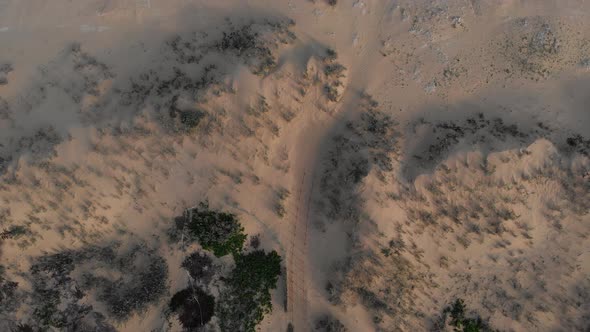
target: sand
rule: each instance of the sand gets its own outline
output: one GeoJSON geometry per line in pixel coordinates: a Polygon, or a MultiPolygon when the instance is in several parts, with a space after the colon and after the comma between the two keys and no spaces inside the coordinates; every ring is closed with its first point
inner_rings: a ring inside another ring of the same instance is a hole
{"type": "MultiPolygon", "coordinates": [[[[167,238],[175,216],[206,199],[214,208],[238,214],[247,234],[260,236],[262,250],[276,250],[283,258],[284,272],[272,294],[273,309],[258,326],[259,331],[286,331],[290,322],[296,331],[323,330],[321,318],[352,331],[395,331],[452,330],[443,310],[459,298],[464,299],[469,317],[478,317],[495,329],[513,331],[583,331],[589,326],[590,262],[590,114],[587,109],[590,77],[590,5],[583,1],[434,1],[334,1],[213,1],[157,0],[0,1],[0,229],[25,228],[25,235],[4,237],[0,250],[6,278],[18,282],[19,307],[1,311],[0,330],[14,328],[18,322],[35,324],[31,267],[44,254],[117,244],[121,252],[136,245],[164,259],[169,269],[163,296],[121,321],[112,318],[95,292],[90,291],[77,301],[104,315],[104,323],[120,331],[181,331],[177,318],[166,313],[169,297],[189,283],[180,263],[186,254],[201,247],[195,243],[181,249],[167,238]],[[253,30],[253,45],[223,45],[224,32],[253,30]],[[170,114],[202,115],[193,128],[170,114]]],[[[99,268],[87,262],[75,270],[75,281],[93,270],[113,278],[135,270],[99,268]]],[[[232,269],[231,256],[214,260],[224,270],[232,269]]],[[[214,295],[224,288],[223,281],[218,279],[207,288],[214,295]]]]}

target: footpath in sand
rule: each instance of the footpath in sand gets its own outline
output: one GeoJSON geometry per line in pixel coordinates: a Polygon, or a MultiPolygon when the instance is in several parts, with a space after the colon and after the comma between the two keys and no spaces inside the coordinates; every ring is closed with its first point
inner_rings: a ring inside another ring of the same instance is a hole
{"type": "Polygon", "coordinates": [[[293,207],[288,232],[289,240],[287,250],[287,305],[288,317],[295,331],[305,331],[309,321],[307,309],[307,296],[310,279],[308,274],[310,270],[308,266],[307,239],[311,198],[313,190],[315,160],[317,153],[317,143],[320,139],[319,130],[310,126],[306,130],[302,130],[300,135],[301,149],[295,157],[297,166],[293,168],[298,172],[294,178],[298,181],[296,187],[295,207],[293,207]]]}

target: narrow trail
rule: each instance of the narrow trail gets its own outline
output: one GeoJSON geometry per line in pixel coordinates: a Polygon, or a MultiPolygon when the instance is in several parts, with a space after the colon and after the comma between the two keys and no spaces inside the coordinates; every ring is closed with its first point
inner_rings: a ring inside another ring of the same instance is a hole
{"type": "Polygon", "coordinates": [[[293,168],[296,172],[292,189],[295,194],[290,211],[286,245],[287,253],[287,311],[289,321],[296,332],[310,330],[308,310],[309,298],[313,292],[312,277],[313,272],[310,266],[310,261],[308,253],[308,229],[310,225],[310,216],[315,175],[317,166],[316,161],[320,152],[320,145],[325,138],[326,128],[333,123],[330,118],[324,117],[323,121],[310,121],[308,126],[299,132],[297,141],[300,148],[293,156],[294,162],[293,168]]]}
{"type": "Polygon", "coordinates": [[[354,105],[358,105],[359,89],[349,86],[344,92],[340,102],[333,108],[336,112],[332,114],[326,113],[324,119],[313,121],[312,125],[301,131],[298,142],[301,148],[295,157],[295,164],[293,168],[302,173],[296,174],[297,183],[294,187],[297,194],[294,201],[295,207],[291,209],[292,213],[289,224],[287,250],[287,313],[295,332],[307,332],[311,330],[308,309],[309,298],[321,296],[311,285],[313,272],[310,267],[310,258],[308,254],[308,232],[313,194],[317,163],[320,158],[321,151],[325,148],[327,138],[332,136],[333,126],[343,120],[350,113],[355,111],[354,105]]]}
{"type": "Polygon", "coordinates": [[[299,185],[297,197],[297,206],[295,214],[290,225],[291,240],[289,247],[287,278],[287,292],[288,296],[287,305],[290,320],[294,327],[294,331],[306,331],[308,318],[307,311],[307,284],[308,280],[307,247],[307,238],[309,213],[313,183],[313,176],[304,171],[299,185]]]}
{"type": "MultiPolygon", "coordinates": [[[[296,188],[297,196],[295,202],[296,206],[290,219],[289,240],[287,251],[287,311],[295,332],[302,331],[306,332],[310,330],[308,311],[308,299],[316,296],[320,296],[317,290],[312,287],[312,276],[313,272],[310,267],[310,258],[308,254],[308,229],[310,221],[310,214],[316,167],[322,149],[326,147],[336,125],[356,111],[360,95],[364,92],[381,56],[377,53],[373,54],[367,54],[366,50],[380,48],[380,29],[383,18],[383,13],[377,21],[368,22],[357,28],[372,32],[369,36],[374,36],[366,41],[363,50],[353,56],[356,62],[347,64],[349,71],[345,89],[339,102],[331,107],[334,112],[325,114],[329,117],[321,119],[317,118],[311,121],[312,125],[303,130],[298,142],[302,148],[296,156],[296,161],[293,169],[302,172],[296,176],[299,180],[296,188]]],[[[380,6],[380,12],[385,13],[385,6],[380,6]]]]}

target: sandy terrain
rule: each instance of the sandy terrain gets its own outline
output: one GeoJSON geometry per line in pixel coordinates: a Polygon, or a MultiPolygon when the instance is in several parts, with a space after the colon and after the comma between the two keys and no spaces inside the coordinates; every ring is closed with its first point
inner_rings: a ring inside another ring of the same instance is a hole
{"type": "MultiPolygon", "coordinates": [[[[170,304],[174,293],[197,285],[221,303],[228,297],[229,277],[236,266],[235,255],[214,256],[198,241],[176,235],[175,221],[205,200],[213,210],[235,213],[248,236],[242,252],[275,251],[281,256],[281,275],[271,293],[272,309],[255,328],[261,331],[446,331],[473,323],[482,331],[587,331],[590,323],[590,5],[586,1],[513,0],[378,1],[364,0],[251,0],[247,1],[133,0],[0,0],[0,331],[100,331],[183,331],[183,326],[170,304]],[[214,272],[200,280],[182,265],[191,253],[209,255],[214,272]],[[459,298],[466,307],[458,315],[457,305],[459,298]]],[[[223,331],[223,309],[219,303],[211,320],[192,330],[223,331]]]]}

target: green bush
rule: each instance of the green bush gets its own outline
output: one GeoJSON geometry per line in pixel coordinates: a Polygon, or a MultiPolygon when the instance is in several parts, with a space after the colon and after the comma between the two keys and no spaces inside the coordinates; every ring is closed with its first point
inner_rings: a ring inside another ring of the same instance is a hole
{"type": "Polygon", "coordinates": [[[255,331],[256,325],[261,322],[265,314],[272,312],[272,307],[270,290],[275,288],[281,271],[281,257],[274,251],[267,253],[261,250],[257,250],[247,254],[242,254],[235,256],[236,266],[226,281],[227,286],[220,296],[220,302],[217,309],[220,319],[220,326],[222,331],[242,331],[251,332],[255,331]]]}
{"type": "Polygon", "coordinates": [[[196,239],[201,244],[204,249],[212,251],[217,257],[221,257],[231,253],[236,255],[241,251],[247,236],[243,233],[244,229],[234,214],[210,210],[208,204],[206,203],[200,203],[198,207],[188,210],[186,217],[186,226],[190,235],[196,239]]]}
{"type": "Polygon", "coordinates": [[[477,315],[473,318],[469,318],[465,316],[466,307],[462,299],[457,299],[452,305],[446,308],[443,312],[446,322],[446,314],[450,315],[450,324],[455,332],[491,332],[496,331],[493,329],[477,315]]]}

